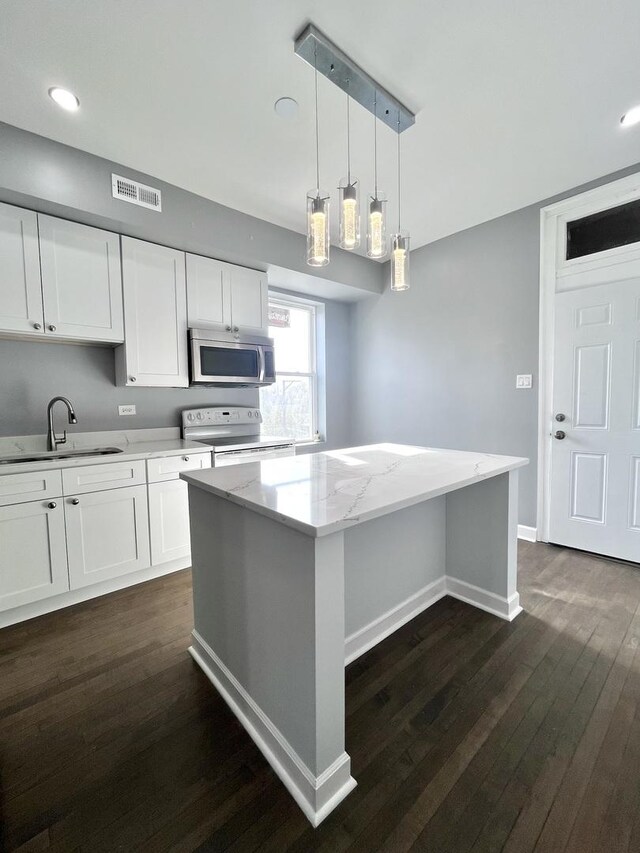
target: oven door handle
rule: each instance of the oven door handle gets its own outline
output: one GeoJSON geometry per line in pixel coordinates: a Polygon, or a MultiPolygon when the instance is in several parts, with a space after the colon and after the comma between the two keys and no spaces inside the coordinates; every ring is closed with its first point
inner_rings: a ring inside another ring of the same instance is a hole
{"type": "Polygon", "coordinates": [[[264,384],[265,378],[266,363],[264,347],[260,345],[259,350],[259,359],[260,363],[259,372],[259,382],[264,384]]]}

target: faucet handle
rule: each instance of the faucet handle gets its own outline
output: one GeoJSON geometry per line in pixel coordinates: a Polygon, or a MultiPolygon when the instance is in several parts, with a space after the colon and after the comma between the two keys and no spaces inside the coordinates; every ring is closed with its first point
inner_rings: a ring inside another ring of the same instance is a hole
{"type": "Polygon", "coordinates": [[[55,439],[56,446],[59,444],[63,444],[67,442],[67,433],[66,428],[63,432],[62,437],[57,436],[56,434],[55,439]]]}

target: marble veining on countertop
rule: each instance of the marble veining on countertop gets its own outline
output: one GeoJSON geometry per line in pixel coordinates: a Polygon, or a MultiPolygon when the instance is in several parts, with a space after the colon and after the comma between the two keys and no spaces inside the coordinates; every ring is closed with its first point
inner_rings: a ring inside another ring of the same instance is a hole
{"type": "MultiPolygon", "coordinates": [[[[199,442],[181,440],[179,428],[159,428],[155,429],[120,430],[79,433],[67,432],[67,443],[59,446],[58,451],[65,452],[102,447],[118,447],[122,452],[107,455],[87,456],[72,458],[58,458],[52,453],[50,458],[32,462],[22,462],[19,458],[6,464],[0,464],[0,475],[41,470],[48,470],[114,462],[120,460],[144,459],[200,452],[210,452],[210,447],[199,442]]],[[[28,436],[0,437],[0,462],[7,457],[28,457],[36,453],[43,453],[47,451],[45,434],[28,436]]]]}
{"type": "Polygon", "coordinates": [[[526,465],[527,458],[393,444],[378,444],[245,464],[184,473],[180,476],[192,485],[272,518],[311,536],[322,536],[526,465]]]}

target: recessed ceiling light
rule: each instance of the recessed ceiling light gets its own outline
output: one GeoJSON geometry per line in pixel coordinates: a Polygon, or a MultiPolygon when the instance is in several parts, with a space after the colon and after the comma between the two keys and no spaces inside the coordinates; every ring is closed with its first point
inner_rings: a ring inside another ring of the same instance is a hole
{"type": "Polygon", "coordinates": [[[67,111],[78,111],[80,104],[79,99],[71,92],[63,88],[57,87],[53,87],[48,90],[48,94],[54,102],[67,111]]]}
{"type": "Polygon", "coordinates": [[[640,104],[632,108],[628,111],[621,117],[620,122],[623,127],[628,127],[640,123],[640,104]]]}
{"type": "Polygon", "coordinates": [[[289,119],[295,117],[298,111],[298,105],[297,101],[289,97],[282,97],[275,102],[274,107],[275,113],[281,117],[289,119]]]}

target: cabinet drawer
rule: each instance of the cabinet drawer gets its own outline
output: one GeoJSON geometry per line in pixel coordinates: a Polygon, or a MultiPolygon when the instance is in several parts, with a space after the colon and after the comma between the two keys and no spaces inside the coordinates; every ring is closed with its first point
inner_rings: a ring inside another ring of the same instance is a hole
{"type": "Polygon", "coordinates": [[[107,463],[66,469],[62,470],[63,490],[64,495],[79,494],[129,486],[144,484],[146,481],[144,460],[134,460],[129,462],[107,463]]]}
{"type": "Polygon", "coordinates": [[[0,506],[3,506],[54,497],[62,495],[62,479],[60,470],[41,471],[29,472],[0,475],[0,506]]]}
{"type": "Polygon", "coordinates": [[[190,470],[207,468],[211,467],[211,452],[186,452],[184,455],[150,459],[147,462],[148,483],[177,479],[181,472],[190,470]]]}

